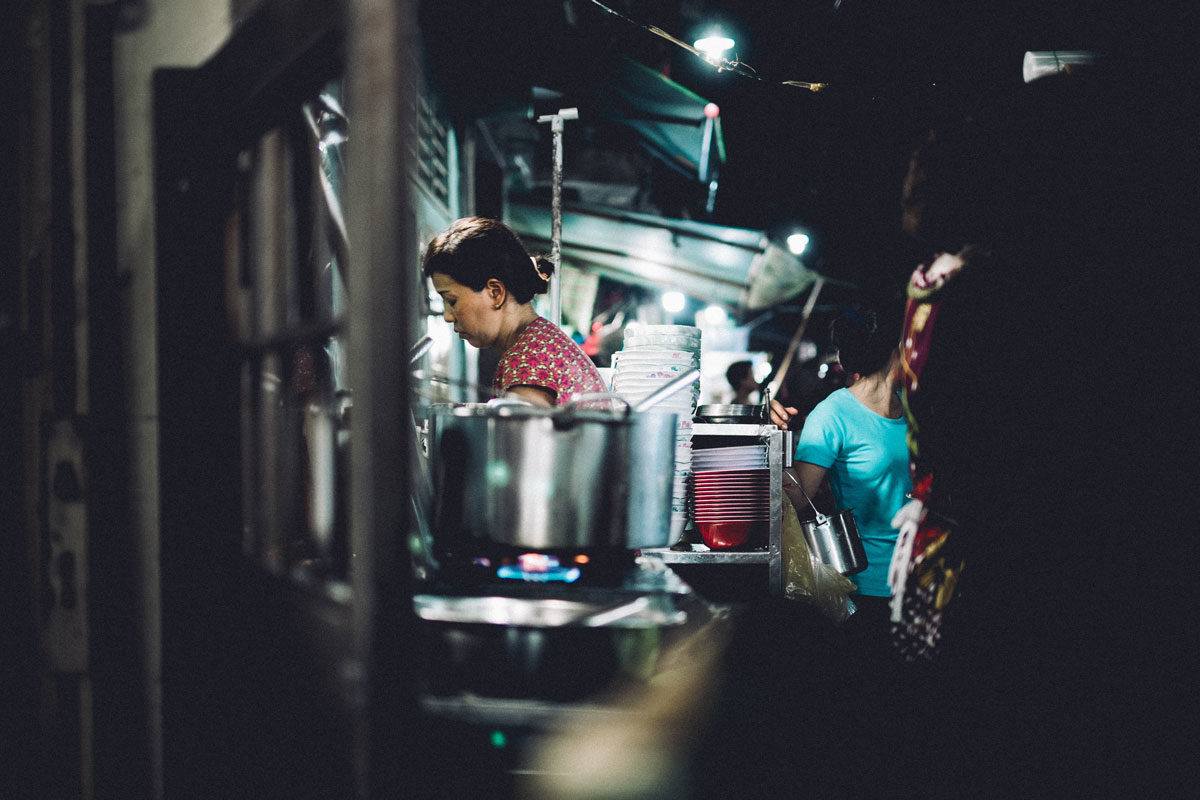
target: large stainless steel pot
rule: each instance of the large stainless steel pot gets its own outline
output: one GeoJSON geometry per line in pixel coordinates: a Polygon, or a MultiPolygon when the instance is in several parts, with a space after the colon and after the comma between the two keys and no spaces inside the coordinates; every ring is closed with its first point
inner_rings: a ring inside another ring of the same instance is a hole
{"type": "Polygon", "coordinates": [[[675,452],[676,415],[603,411],[574,406],[557,409],[503,404],[436,406],[432,410],[429,449],[434,487],[433,539],[438,553],[452,553],[489,543],[537,550],[658,547],[668,545],[670,509],[675,452]]]}

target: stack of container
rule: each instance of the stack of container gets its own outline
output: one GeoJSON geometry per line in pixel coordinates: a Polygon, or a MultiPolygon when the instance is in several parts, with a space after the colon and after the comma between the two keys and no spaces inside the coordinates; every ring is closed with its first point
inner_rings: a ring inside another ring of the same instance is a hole
{"type": "MultiPolygon", "coordinates": [[[[701,331],[696,327],[672,325],[643,325],[625,333],[623,349],[613,354],[613,390],[634,405],[671,379],[700,366],[701,331]]],[[[698,377],[690,390],[684,389],[657,404],[647,413],[675,413],[678,418],[677,427],[675,469],[672,498],[671,533],[673,542],[681,535],[689,516],[690,482],[692,471],[692,444],[693,420],[700,389],[698,377]]]]}

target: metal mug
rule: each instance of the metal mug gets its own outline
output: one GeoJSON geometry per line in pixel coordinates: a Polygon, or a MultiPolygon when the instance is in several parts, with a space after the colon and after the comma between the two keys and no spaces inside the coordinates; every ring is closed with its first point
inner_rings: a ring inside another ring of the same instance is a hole
{"type": "Polygon", "coordinates": [[[865,570],[868,565],[865,553],[852,510],[847,509],[830,516],[818,514],[815,520],[801,522],[801,528],[807,545],[820,561],[844,575],[852,575],[865,570]]]}
{"type": "Polygon", "coordinates": [[[844,509],[831,516],[823,515],[814,505],[801,484],[790,471],[784,472],[795,483],[814,512],[815,518],[800,523],[807,546],[820,562],[847,576],[866,570],[868,563],[852,510],[844,509]]]}

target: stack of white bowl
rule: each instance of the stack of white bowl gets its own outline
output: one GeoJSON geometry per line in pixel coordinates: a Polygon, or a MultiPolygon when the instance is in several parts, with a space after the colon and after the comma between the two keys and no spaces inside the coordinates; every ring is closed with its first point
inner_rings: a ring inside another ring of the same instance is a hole
{"type": "MultiPolygon", "coordinates": [[[[626,330],[623,350],[614,353],[612,361],[614,369],[612,389],[634,405],[671,379],[700,366],[701,331],[696,327],[672,325],[642,325],[632,331],[626,330]]],[[[671,531],[672,542],[677,540],[685,527],[689,516],[690,480],[692,469],[692,441],[693,420],[700,389],[698,377],[690,390],[684,389],[661,401],[648,412],[675,413],[677,417],[676,453],[672,500],[671,531]]]]}

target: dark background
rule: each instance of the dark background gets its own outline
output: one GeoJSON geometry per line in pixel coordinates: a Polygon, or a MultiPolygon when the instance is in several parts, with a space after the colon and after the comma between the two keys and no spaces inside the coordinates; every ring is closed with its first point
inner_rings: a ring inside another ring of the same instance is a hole
{"type": "Polygon", "coordinates": [[[611,1],[605,4],[634,20],[660,28],[690,43],[714,24],[736,40],[735,55],[764,78],[763,82],[716,70],[692,54],[609,13],[588,0],[536,0],[520,3],[479,0],[458,4],[462,13],[445,14],[438,3],[423,3],[422,18],[432,75],[460,114],[472,114],[528,96],[531,84],[554,88],[570,96],[605,79],[602,63],[620,53],[657,69],[720,106],[728,154],[713,222],[773,231],[799,224],[810,230],[814,239],[805,261],[824,273],[856,282],[899,287],[923,253],[900,233],[898,204],[902,179],[914,144],[932,127],[951,123],[1020,88],[1022,57],[1027,50],[1096,50],[1112,59],[1165,64],[1178,52],[1194,12],[1182,5],[1068,0],[1064,2],[863,2],[859,0],[757,0],[753,2],[690,0],[611,1]],[[785,79],[828,83],[820,93],[781,85],[785,79]]]}

